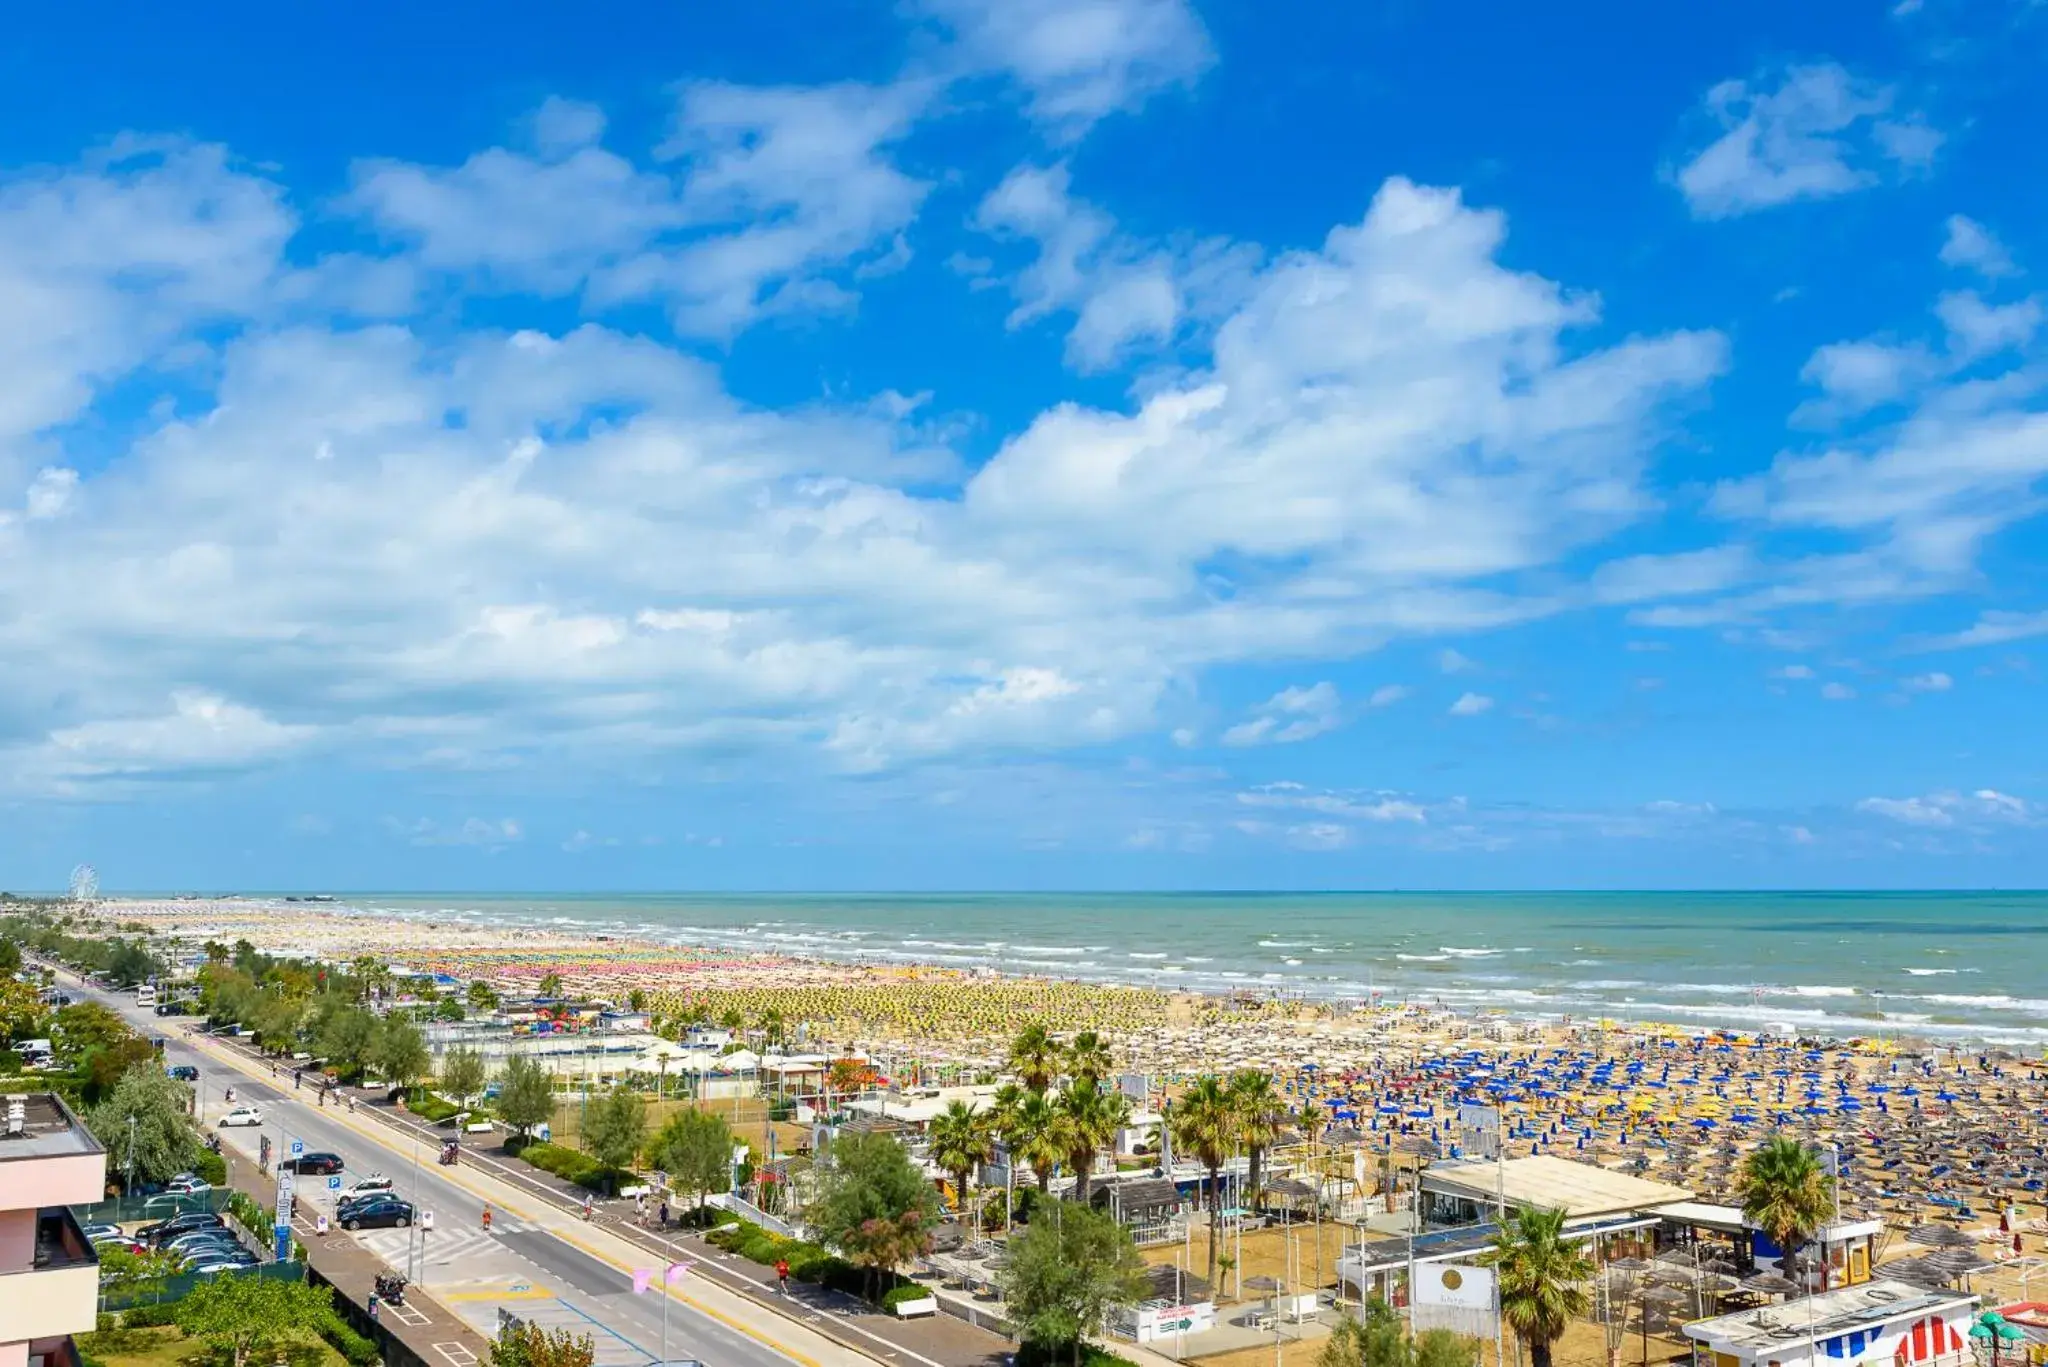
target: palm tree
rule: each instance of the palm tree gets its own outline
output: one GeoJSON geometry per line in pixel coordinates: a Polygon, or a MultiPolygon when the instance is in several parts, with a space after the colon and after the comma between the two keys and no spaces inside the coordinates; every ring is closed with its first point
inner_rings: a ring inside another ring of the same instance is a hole
{"type": "Polygon", "coordinates": [[[542,998],[551,999],[560,998],[564,988],[563,978],[558,972],[550,971],[541,977],[537,985],[537,995],[542,998]]]}
{"type": "Polygon", "coordinates": [[[1058,1073],[1061,1062],[1061,1049],[1042,1023],[1035,1022],[1024,1027],[1011,1043],[1008,1062],[1025,1087],[1034,1092],[1043,1093],[1058,1073]]]}
{"type": "Polygon", "coordinates": [[[1579,1244],[1564,1239],[1565,1211],[1518,1207],[1497,1234],[1493,1248],[1480,1259],[1495,1270],[1501,1314],[1507,1325],[1530,1350],[1531,1367],[1552,1367],[1552,1345],[1563,1335],[1571,1321],[1586,1314],[1591,1301],[1585,1284],[1595,1275],[1596,1267],[1579,1244]]]}
{"type": "Polygon", "coordinates": [[[1229,1080],[1228,1092],[1238,1111],[1239,1139],[1247,1148],[1249,1156],[1248,1185],[1250,1189],[1250,1204],[1256,1209],[1262,1190],[1264,1153],[1279,1137],[1289,1116],[1284,1100],[1274,1090],[1271,1075],[1247,1068],[1234,1073],[1229,1080]]]}
{"type": "Polygon", "coordinates": [[[1815,1153],[1793,1137],[1777,1135],[1747,1154],[1739,1186],[1744,1216],[1762,1230],[1781,1251],[1784,1274],[1791,1276],[1795,1254],[1830,1217],[1833,1205],[1832,1183],[1815,1153]]]}
{"type": "Polygon", "coordinates": [[[499,1002],[498,995],[489,983],[481,978],[470,983],[466,993],[467,1002],[471,1009],[479,1013],[487,1012],[495,1009],[499,1002]]]}
{"type": "Polygon", "coordinates": [[[1091,1030],[1078,1033],[1065,1050],[1068,1075],[1077,1082],[1098,1086],[1107,1080],[1114,1065],[1113,1057],[1107,1043],[1097,1032],[1091,1030]]]}
{"type": "Polygon", "coordinates": [[[1003,1138],[1014,1162],[1020,1161],[1032,1168],[1040,1194],[1047,1193],[1053,1169],[1071,1151],[1068,1139],[1069,1122],[1059,1107],[1041,1092],[1028,1091],[1009,1114],[1003,1138]]]}
{"type": "Polygon", "coordinates": [[[994,1155],[993,1136],[988,1118],[977,1112],[967,1102],[956,1100],[932,1120],[928,1129],[930,1158],[954,1180],[957,1207],[964,1221],[967,1208],[967,1185],[970,1174],[994,1155]]]}
{"type": "Polygon", "coordinates": [[[1058,1104],[1066,1120],[1067,1162],[1078,1178],[1074,1200],[1084,1203],[1088,1201],[1091,1173],[1097,1155],[1129,1121],[1131,1110],[1130,1100],[1120,1093],[1104,1091],[1099,1085],[1077,1081],[1071,1083],[1060,1096],[1058,1104]]]}
{"type": "Polygon", "coordinates": [[[1191,1154],[1207,1169],[1209,1180],[1210,1229],[1207,1279],[1214,1285],[1218,1247],[1217,1228],[1220,1221],[1220,1169],[1237,1147],[1239,1112],[1230,1093],[1215,1076],[1203,1076],[1173,1105],[1169,1119],[1174,1143],[1179,1150],[1191,1154]]]}

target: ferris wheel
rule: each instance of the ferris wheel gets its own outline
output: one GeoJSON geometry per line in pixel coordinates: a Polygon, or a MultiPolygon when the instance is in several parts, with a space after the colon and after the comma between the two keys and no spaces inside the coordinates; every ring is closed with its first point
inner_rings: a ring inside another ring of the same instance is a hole
{"type": "Polygon", "coordinates": [[[73,902],[83,905],[94,904],[98,900],[100,888],[99,879],[96,869],[89,864],[81,863],[72,870],[69,882],[70,897],[73,902]]]}

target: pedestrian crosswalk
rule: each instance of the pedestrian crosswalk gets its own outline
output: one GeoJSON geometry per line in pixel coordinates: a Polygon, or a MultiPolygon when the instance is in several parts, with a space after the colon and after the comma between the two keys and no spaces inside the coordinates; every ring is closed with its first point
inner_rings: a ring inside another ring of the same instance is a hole
{"type": "Polygon", "coordinates": [[[428,1267],[459,1266],[487,1254],[500,1251],[497,1235],[518,1232],[528,1227],[521,1221],[500,1221],[495,1223],[493,1234],[485,1235],[479,1227],[467,1226],[452,1230],[441,1228],[428,1232],[413,1228],[364,1230],[350,1235],[392,1267],[404,1267],[417,1255],[428,1267]]]}

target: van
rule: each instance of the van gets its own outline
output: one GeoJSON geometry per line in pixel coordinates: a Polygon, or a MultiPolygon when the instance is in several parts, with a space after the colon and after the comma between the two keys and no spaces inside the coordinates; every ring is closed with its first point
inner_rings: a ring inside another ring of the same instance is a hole
{"type": "Polygon", "coordinates": [[[19,1055],[40,1054],[49,1054],[53,1052],[52,1040],[46,1039],[32,1039],[19,1042],[13,1045],[13,1051],[19,1055]]]}
{"type": "Polygon", "coordinates": [[[145,984],[137,988],[136,1003],[140,1008],[153,1008],[157,1003],[157,995],[155,987],[149,984],[145,984]]]}

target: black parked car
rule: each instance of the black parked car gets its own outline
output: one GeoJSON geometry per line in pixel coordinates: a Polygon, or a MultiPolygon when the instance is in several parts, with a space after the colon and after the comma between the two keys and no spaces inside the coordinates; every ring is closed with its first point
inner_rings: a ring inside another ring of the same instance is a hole
{"type": "Polygon", "coordinates": [[[293,1159],[285,1160],[284,1166],[301,1175],[328,1175],[341,1173],[344,1169],[344,1161],[339,1155],[329,1152],[310,1152],[293,1159]]]}
{"type": "Polygon", "coordinates": [[[412,1203],[390,1195],[376,1195],[353,1204],[338,1212],[344,1228],[350,1230],[381,1227],[407,1227],[415,1217],[412,1203]]]}
{"type": "Polygon", "coordinates": [[[202,1229],[223,1228],[225,1223],[219,1215],[205,1211],[185,1211],[169,1218],[143,1227],[137,1231],[137,1239],[153,1247],[159,1247],[182,1234],[202,1229]]]}
{"type": "Polygon", "coordinates": [[[172,1065],[166,1071],[171,1078],[182,1081],[195,1082],[200,1078],[199,1069],[192,1065],[172,1065]]]}

